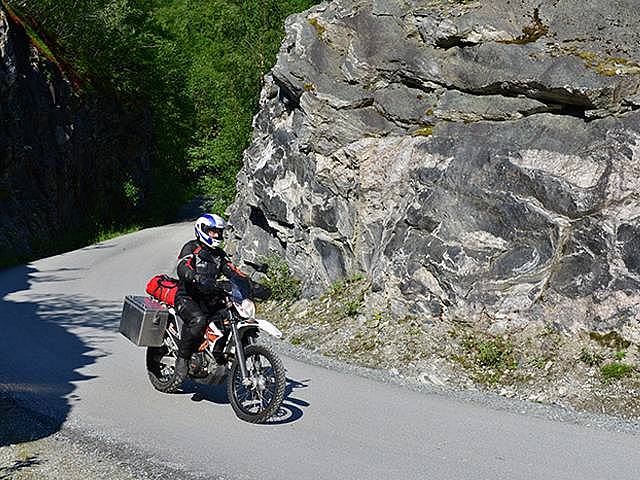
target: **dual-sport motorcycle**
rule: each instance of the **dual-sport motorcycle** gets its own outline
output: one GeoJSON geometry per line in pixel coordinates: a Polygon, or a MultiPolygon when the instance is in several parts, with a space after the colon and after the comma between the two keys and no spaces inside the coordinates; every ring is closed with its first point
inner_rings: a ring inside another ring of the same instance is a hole
{"type": "MultiPolygon", "coordinates": [[[[223,283],[225,308],[214,314],[204,333],[202,344],[190,360],[189,377],[197,382],[210,385],[221,384],[226,378],[228,398],[235,413],[240,419],[253,423],[267,422],[279,409],[283,401],[286,383],[285,370],[281,361],[270,346],[257,343],[260,331],[278,338],[283,334],[268,321],[255,318],[255,305],[250,296],[251,286],[247,278],[235,277],[223,283]]],[[[149,378],[153,386],[161,392],[170,393],[181,387],[175,376],[175,364],[183,321],[172,306],[165,304],[168,314],[161,346],[147,346],[146,363],[149,378]]]]}

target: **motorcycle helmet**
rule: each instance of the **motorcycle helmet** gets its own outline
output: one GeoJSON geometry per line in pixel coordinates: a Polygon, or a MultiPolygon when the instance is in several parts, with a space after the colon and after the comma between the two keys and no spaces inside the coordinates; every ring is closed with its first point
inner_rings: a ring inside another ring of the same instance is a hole
{"type": "Polygon", "coordinates": [[[215,214],[204,214],[197,219],[195,223],[195,230],[196,238],[207,247],[212,248],[216,248],[220,246],[223,239],[224,229],[226,225],[223,218],[215,214]]]}

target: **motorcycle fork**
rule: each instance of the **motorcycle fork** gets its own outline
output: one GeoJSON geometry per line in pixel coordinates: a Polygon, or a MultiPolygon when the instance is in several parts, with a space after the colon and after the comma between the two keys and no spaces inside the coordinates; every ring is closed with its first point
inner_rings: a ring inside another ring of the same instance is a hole
{"type": "Polygon", "coordinates": [[[244,354],[244,350],[237,325],[235,322],[231,322],[231,326],[235,344],[235,352],[236,360],[239,364],[243,380],[246,380],[248,377],[248,373],[246,367],[246,362],[244,354]]]}

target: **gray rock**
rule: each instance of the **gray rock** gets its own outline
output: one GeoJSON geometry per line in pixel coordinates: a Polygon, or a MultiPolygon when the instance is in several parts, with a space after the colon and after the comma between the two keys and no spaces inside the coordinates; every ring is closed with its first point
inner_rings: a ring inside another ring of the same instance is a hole
{"type": "MultiPolygon", "coordinates": [[[[451,90],[444,93],[440,98],[435,114],[438,119],[459,122],[475,122],[483,120],[499,121],[504,120],[513,120],[538,113],[553,111],[554,109],[543,102],[522,96],[514,97],[507,97],[499,95],[490,95],[478,96],[451,90]]],[[[560,109],[559,105],[556,110],[560,109]]]]}
{"type": "Polygon", "coordinates": [[[133,212],[145,208],[144,193],[148,190],[153,146],[149,111],[124,106],[112,97],[99,92],[81,93],[58,66],[41,55],[30,42],[22,27],[16,26],[0,7],[0,162],[0,263],[9,262],[39,254],[47,254],[86,239],[87,234],[96,231],[96,223],[107,228],[130,219],[133,212]],[[134,201],[126,197],[123,184],[130,181],[140,194],[134,201]]]}
{"type": "Polygon", "coordinates": [[[266,79],[251,147],[246,151],[235,203],[230,209],[238,242],[237,256],[250,263],[273,249],[288,259],[309,297],[321,293],[332,282],[359,270],[373,280],[366,304],[398,315],[476,319],[487,314],[502,331],[532,322],[553,324],[564,330],[612,328],[639,343],[640,261],[637,254],[640,211],[640,114],[637,110],[640,87],[640,12],[626,3],[569,2],[549,3],[500,1],[469,4],[340,0],[326,3],[288,19],[286,37],[272,73],[266,79]]]}

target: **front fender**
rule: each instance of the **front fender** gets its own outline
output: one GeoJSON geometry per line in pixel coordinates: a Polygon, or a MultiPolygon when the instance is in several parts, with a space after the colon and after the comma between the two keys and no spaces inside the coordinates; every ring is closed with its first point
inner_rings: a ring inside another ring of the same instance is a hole
{"type": "Polygon", "coordinates": [[[268,334],[278,338],[282,338],[282,332],[274,325],[270,322],[266,320],[259,319],[255,319],[248,322],[244,321],[239,323],[238,326],[239,332],[246,328],[258,328],[268,334]]]}

